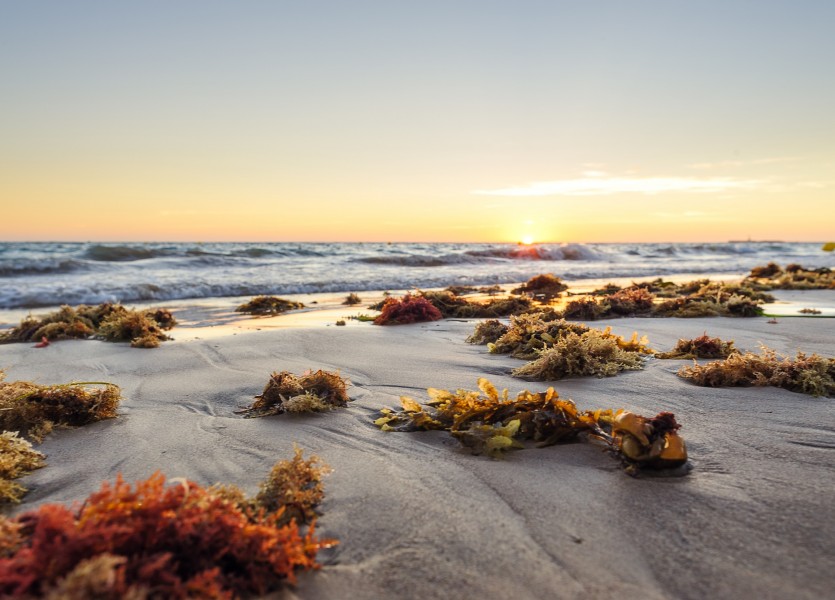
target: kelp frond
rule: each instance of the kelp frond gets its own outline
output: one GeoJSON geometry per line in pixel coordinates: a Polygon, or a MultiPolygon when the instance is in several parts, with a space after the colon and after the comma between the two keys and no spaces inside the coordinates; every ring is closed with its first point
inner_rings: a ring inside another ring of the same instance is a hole
{"type": "Polygon", "coordinates": [[[98,382],[51,385],[41,385],[27,381],[4,382],[2,370],[0,373],[0,430],[20,431],[39,442],[54,427],[74,427],[81,426],[104,419],[114,418],[121,397],[119,387],[110,383],[98,382]]]}
{"type": "Polygon", "coordinates": [[[318,478],[323,469],[303,459],[299,450],[293,460],[277,464],[256,500],[249,500],[234,486],[204,487],[184,479],[168,482],[159,472],[130,486],[119,475],[113,485],[106,482],[77,509],[52,503],[0,523],[0,597],[93,598],[224,598],[262,596],[295,582],[296,572],[319,568],[315,559],[318,551],[336,542],[316,539],[312,524],[304,535],[300,531],[301,523],[287,516],[289,507],[302,506],[301,516],[323,497],[318,478]]]}
{"type": "Polygon", "coordinates": [[[477,324],[473,332],[465,341],[471,344],[483,345],[496,342],[500,338],[508,332],[509,328],[508,326],[495,319],[488,319],[477,324]]]}
{"type": "Polygon", "coordinates": [[[26,488],[13,480],[45,465],[45,458],[43,454],[34,450],[30,442],[20,437],[16,431],[5,431],[0,434],[0,505],[7,503],[18,503],[26,492],[26,488]]]}
{"type": "Polygon", "coordinates": [[[525,294],[529,295],[535,299],[546,303],[553,299],[561,296],[564,291],[569,287],[557,277],[551,274],[540,274],[531,278],[524,284],[512,290],[512,294],[525,294]]]}
{"type": "Polygon", "coordinates": [[[442,314],[430,301],[423,297],[407,294],[400,298],[387,298],[382,305],[381,314],[372,322],[376,325],[390,325],[407,324],[439,320],[443,318],[442,314]]]}
{"type": "Polygon", "coordinates": [[[346,406],[349,400],[347,389],[350,381],[340,376],[338,372],[320,370],[314,372],[309,370],[299,376],[288,371],[274,372],[263,391],[252,405],[236,412],[247,417],[260,417],[281,414],[287,412],[320,412],[346,406]]]}
{"type": "Polygon", "coordinates": [[[699,337],[691,339],[679,339],[675,347],[668,352],[654,354],[656,358],[663,359],[711,359],[726,358],[731,355],[739,352],[734,346],[734,341],[725,342],[719,338],[710,338],[706,333],[699,337]]]}
{"type": "Polygon", "coordinates": [[[248,302],[238,306],[235,310],[243,313],[261,316],[268,315],[276,315],[291,310],[303,308],[305,304],[273,296],[257,296],[248,302]]]}
{"type": "Polygon", "coordinates": [[[445,430],[449,432],[474,454],[486,454],[494,458],[514,449],[524,448],[524,441],[534,441],[539,447],[572,441],[584,436],[605,444],[612,453],[621,459],[628,472],[634,473],[643,468],[672,468],[683,464],[688,460],[684,443],[676,432],[679,427],[671,413],[662,413],[650,419],[622,411],[602,410],[580,412],[572,400],[561,398],[553,388],[537,393],[524,390],[512,399],[506,389],[500,393],[487,379],[478,379],[478,391],[460,390],[453,392],[431,388],[427,390],[430,399],[424,406],[409,397],[401,397],[402,410],[384,409],[375,424],[385,431],[445,430]]]}
{"type": "MultiPolygon", "coordinates": [[[[623,349],[616,336],[612,336],[609,332],[592,329],[582,334],[568,332],[557,340],[550,346],[540,352],[538,358],[512,371],[514,377],[535,380],[556,380],[573,376],[613,376],[622,371],[643,369],[643,360],[640,353],[623,349]]],[[[635,335],[635,341],[641,346],[635,335]]]]}
{"type": "Polygon", "coordinates": [[[177,323],[170,310],[164,309],[130,310],[119,304],[105,303],[95,306],[82,305],[75,307],[63,306],[57,311],[40,318],[28,317],[22,320],[20,325],[10,331],[0,335],[0,343],[40,341],[45,338],[49,341],[69,339],[86,339],[92,337],[116,342],[129,341],[133,347],[157,347],[161,341],[170,339],[164,332],[174,327],[177,323]]]}
{"type": "Polygon", "coordinates": [[[724,360],[701,365],[696,364],[679,370],[678,375],[698,385],[712,387],[737,386],[772,386],[810,395],[831,397],[835,396],[835,358],[825,358],[815,354],[809,356],[800,352],[794,359],[779,355],[774,350],[764,347],[759,355],[750,352],[733,354],[724,360]]]}

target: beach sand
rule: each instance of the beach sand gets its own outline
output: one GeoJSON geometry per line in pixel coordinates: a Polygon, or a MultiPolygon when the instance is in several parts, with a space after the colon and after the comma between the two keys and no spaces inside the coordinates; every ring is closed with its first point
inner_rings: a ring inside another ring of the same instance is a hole
{"type": "MultiPolygon", "coordinates": [[[[832,401],[773,388],[701,388],[674,375],[686,361],[648,360],[645,370],[603,379],[575,378],[549,383],[520,381],[508,373],[523,362],[464,342],[477,322],[452,320],[384,328],[352,321],[346,327],[322,326],[357,309],[333,307],[307,322],[276,326],[281,317],[213,327],[174,328],[174,340],[152,351],[96,341],[64,341],[39,350],[26,343],[0,346],[0,364],[9,380],[28,379],[47,384],[83,380],[111,381],[123,387],[119,418],[52,434],[37,448],[48,456],[48,466],[21,480],[31,490],[13,515],[49,502],[77,502],[120,473],[129,481],[146,478],[156,470],[203,484],[228,481],[252,493],[277,459],[291,458],[294,444],[321,457],[334,471],[325,480],[326,497],[317,526],[320,535],[339,539],[341,544],[320,554],[321,571],[301,575],[297,587],[272,595],[276,598],[538,599],[547,598],[818,598],[830,595],[835,579],[835,413],[832,401]],[[400,394],[426,401],[426,387],[474,389],[483,375],[501,389],[542,391],[550,385],[582,409],[620,407],[648,416],[671,410],[681,424],[693,468],[685,478],[630,477],[598,447],[584,443],[520,450],[499,461],[470,454],[445,432],[385,433],[371,424],[381,408],[399,406],[400,394]],[[275,370],[337,369],[352,381],[350,407],[325,414],[244,419],[233,411],[252,402],[275,370]]],[[[761,343],[782,353],[811,352],[832,356],[835,319],[782,317],[773,325],[766,318],[622,319],[592,323],[622,335],[647,334],[654,349],[669,350],[679,338],[707,334],[733,340],[740,349],[756,351],[761,343]]],[[[799,302],[831,304],[832,292],[804,292],[799,302]]]]}

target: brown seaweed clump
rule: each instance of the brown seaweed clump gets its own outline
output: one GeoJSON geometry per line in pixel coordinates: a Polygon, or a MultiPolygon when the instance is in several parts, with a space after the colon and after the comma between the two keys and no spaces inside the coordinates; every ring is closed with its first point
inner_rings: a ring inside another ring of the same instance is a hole
{"type": "Polygon", "coordinates": [[[683,378],[688,379],[697,385],[711,387],[740,386],[772,386],[815,396],[835,397],[835,358],[825,358],[815,354],[808,356],[801,352],[793,359],[779,355],[774,350],[764,347],[759,355],[750,352],[733,354],[724,360],[701,365],[696,364],[679,370],[678,375],[683,378]]]}
{"type": "Polygon", "coordinates": [[[359,296],[355,293],[350,293],[345,299],[342,303],[343,305],[352,306],[356,305],[361,303],[362,301],[359,296]]]}
{"type": "Polygon", "coordinates": [[[297,413],[302,412],[322,412],[346,406],[349,400],[347,389],[350,382],[335,372],[320,370],[314,372],[309,370],[299,376],[288,371],[274,372],[263,391],[252,405],[236,412],[248,418],[275,415],[287,412],[297,413]]]}
{"type": "Polygon", "coordinates": [[[488,319],[477,324],[474,331],[465,341],[471,344],[483,345],[496,342],[500,338],[508,332],[509,328],[508,326],[495,319],[488,319]]]}
{"type": "Polygon", "coordinates": [[[753,268],[747,278],[742,282],[748,285],[762,289],[795,289],[799,290],[818,289],[835,289],[835,271],[826,267],[815,269],[808,269],[798,264],[790,264],[786,266],[785,270],[775,263],[769,263],[768,265],[753,268]]]}
{"type": "MultiPolygon", "coordinates": [[[[610,332],[593,329],[581,334],[567,332],[555,341],[553,345],[541,351],[536,359],[512,371],[514,377],[532,380],[556,380],[573,376],[591,376],[604,377],[613,376],[624,370],[642,370],[644,362],[640,352],[626,350],[610,332]]],[[[626,343],[639,347],[643,345],[635,333],[632,341],[626,343]]]]}
{"type": "Polygon", "coordinates": [[[276,315],[291,310],[303,308],[305,304],[273,296],[257,296],[248,302],[236,307],[235,311],[253,315],[261,316],[276,315]]]}
{"type": "Polygon", "coordinates": [[[106,482],[82,504],[71,507],[51,503],[11,519],[0,519],[0,596],[7,598],[34,598],[65,599],[226,598],[261,597],[295,582],[297,572],[317,569],[316,554],[336,541],[316,539],[313,524],[305,527],[302,521],[287,516],[293,510],[304,520],[322,495],[319,477],[324,470],[303,459],[298,449],[294,460],[277,464],[257,496],[251,500],[236,486],[204,487],[185,479],[168,481],[160,472],[131,486],[119,475],[113,484],[106,482]]]}
{"type": "Polygon", "coordinates": [[[3,382],[4,373],[0,370],[0,430],[19,431],[39,442],[55,427],[77,427],[101,420],[116,417],[116,410],[121,399],[119,386],[104,382],[90,382],[65,384],[46,386],[27,381],[3,382]]]}
{"type": "Polygon", "coordinates": [[[535,299],[545,303],[561,296],[564,291],[569,287],[557,277],[551,274],[540,274],[529,279],[526,283],[519,287],[512,290],[512,294],[527,294],[535,299]]]}
{"type": "Polygon", "coordinates": [[[488,344],[489,353],[508,354],[516,358],[531,359],[537,356],[539,352],[552,345],[567,332],[582,334],[590,329],[586,325],[571,323],[565,320],[543,321],[538,313],[533,313],[510,317],[510,325],[504,334],[493,342],[488,344]]]}
{"type": "Polygon", "coordinates": [[[165,309],[132,310],[118,304],[106,303],[95,306],[80,305],[76,307],[63,306],[57,311],[40,318],[26,317],[19,326],[6,333],[0,335],[0,343],[40,341],[44,339],[50,341],[70,339],[86,339],[92,337],[116,342],[129,341],[132,347],[158,347],[160,342],[171,339],[163,332],[173,328],[177,323],[171,312],[165,309]]]}
{"type": "Polygon", "coordinates": [[[643,288],[637,287],[620,290],[606,296],[609,307],[606,315],[628,316],[643,315],[650,313],[654,305],[655,296],[649,291],[643,288]]]}
{"type": "Polygon", "coordinates": [[[420,291],[419,296],[424,298],[439,310],[443,318],[492,318],[503,317],[524,312],[531,309],[533,304],[529,298],[521,297],[515,297],[496,299],[490,299],[483,301],[472,301],[445,291],[420,291]]]}
{"type": "Polygon", "coordinates": [[[693,294],[672,299],[655,306],[653,316],[690,318],[699,317],[727,316],[734,317],[754,317],[762,315],[761,301],[736,294],[724,296],[693,294]]]}
{"type": "Polygon", "coordinates": [[[679,427],[671,413],[661,413],[652,420],[621,411],[615,413],[611,410],[579,411],[572,400],[561,398],[553,388],[537,394],[524,390],[511,399],[506,389],[500,393],[486,378],[479,378],[478,391],[458,390],[454,392],[432,388],[427,389],[430,400],[423,406],[409,397],[401,397],[402,410],[383,409],[375,424],[384,431],[404,432],[426,430],[443,430],[449,432],[474,454],[486,454],[495,458],[510,450],[524,448],[524,441],[533,441],[540,447],[573,441],[582,436],[597,442],[603,442],[611,452],[622,460],[629,473],[635,474],[642,468],[667,468],[683,465],[687,459],[684,443],[675,433],[679,427]]]}
{"type": "Polygon", "coordinates": [[[591,321],[605,318],[609,315],[610,307],[606,298],[602,298],[598,300],[591,298],[583,298],[568,302],[562,314],[563,318],[573,320],[591,321]]]}
{"type": "Polygon", "coordinates": [[[656,358],[663,359],[711,359],[726,358],[732,354],[738,353],[733,341],[726,342],[718,338],[710,338],[706,333],[699,337],[691,339],[679,339],[675,347],[668,352],[654,354],[656,358]]]}
{"type": "Polygon", "coordinates": [[[442,313],[427,299],[421,296],[407,294],[400,298],[387,298],[381,308],[381,314],[372,322],[376,325],[390,325],[407,324],[439,320],[443,318],[442,313]]]}
{"type": "Polygon", "coordinates": [[[19,503],[26,492],[26,487],[12,481],[34,470],[45,466],[45,458],[43,454],[34,450],[30,442],[20,437],[17,431],[5,431],[0,434],[0,505],[7,503],[19,503]]]}

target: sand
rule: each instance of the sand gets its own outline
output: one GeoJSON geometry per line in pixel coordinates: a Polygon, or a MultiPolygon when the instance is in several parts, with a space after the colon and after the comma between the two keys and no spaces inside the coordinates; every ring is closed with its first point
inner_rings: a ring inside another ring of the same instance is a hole
{"type": "MultiPolygon", "coordinates": [[[[16,513],[50,502],[77,502],[120,472],[130,481],[148,477],[155,470],[201,483],[230,482],[252,492],[276,460],[291,457],[294,443],[332,465],[318,527],[321,535],[340,539],[340,545],[321,554],[322,570],[301,576],[296,588],[274,594],[275,598],[441,598],[522,599],[561,598],[817,598],[828,596],[835,581],[835,412],[832,401],[773,388],[700,388],[674,375],[684,361],[650,360],[644,370],[604,379],[576,378],[552,383],[559,393],[585,408],[621,407],[649,416],[666,409],[677,414],[694,469],[685,478],[631,477],[597,447],[583,443],[517,451],[500,460],[470,455],[446,433],[383,433],[371,424],[380,409],[398,405],[402,393],[424,401],[426,387],[475,389],[478,377],[487,376],[500,388],[542,390],[549,384],[517,381],[508,372],[523,362],[463,342],[476,321],[447,321],[389,328],[351,321],[347,327],[323,326],[321,322],[281,328],[269,319],[248,327],[174,329],[176,340],[151,351],[96,341],[61,341],[41,350],[22,344],[0,346],[0,364],[9,380],[30,379],[43,383],[106,379],[123,387],[120,418],[51,434],[40,446],[50,465],[23,479],[30,491],[16,513]],[[302,371],[308,368],[338,370],[353,382],[351,407],[326,414],[243,419],[233,413],[262,390],[272,370],[302,371]]],[[[757,350],[759,342],[789,355],[799,350],[832,356],[835,319],[781,317],[776,325],[765,319],[623,319],[595,322],[620,334],[647,333],[654,348],[667,351],[678,338],[707,334],[735,340],[738,348],[757,350]]],[[[809,292],[803,300],[832,305],[832,292],[809,292]]]]}

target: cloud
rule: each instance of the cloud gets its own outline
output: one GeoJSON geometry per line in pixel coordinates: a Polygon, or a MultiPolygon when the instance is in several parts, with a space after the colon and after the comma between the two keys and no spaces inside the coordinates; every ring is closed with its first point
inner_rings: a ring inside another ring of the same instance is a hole
{"type": "Polygon", "coordinates": [[[773,157],[767,158],[744,160],[727,160],[723,161],[696,163],[687,166],[693,169],[706,170],[740,167],[755,165],[762,165],[798,161],[802,159],[801,157],[773,157]]]}
{"type": "Polygon", "coordinates": [[[591,196],[630,193],[649,195],[672,192],[707,193],[723,193],[728,191],[753,189],[759,187],[762,182],[758,180],[748,180],[728,178],[647,177],[643,178],[609,177],[602,173],[587,173],[582,178],[535,182],[523,186],[486,190],[475,190],[471,193],[478,195],[501,196],[591,196]]]}

